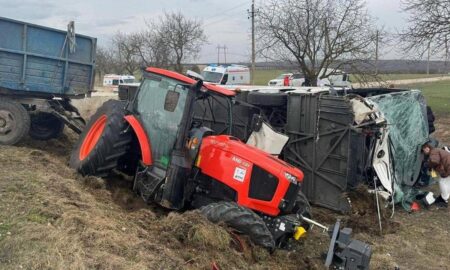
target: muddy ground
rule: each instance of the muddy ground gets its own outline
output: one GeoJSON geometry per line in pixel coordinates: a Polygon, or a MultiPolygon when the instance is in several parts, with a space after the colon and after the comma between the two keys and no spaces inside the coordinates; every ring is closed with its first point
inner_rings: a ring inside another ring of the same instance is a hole
{"type": "MultiPolygon", "coordinates": [[[[307,239],[297,245],[294,251],[277,251],[273,254],[254,246],[243,237],[242,246],[227,229],[210,223],[195,212],[180,213],[168,212],[154,205],[145,205],[131,190],[131,182],[118,176],[106,180],[92,177],[82,178],[67,166],[68,158],[77,136],[67,129],[63,138],[43,143],[29,139],[14,147],[0,146],[0,269],[213,269],[213,265],[220,269],[322,269],[322,253],[327,249],[328,237],[315,228],[310,233],[307,239]]],[[[312,208],[317,220],[331,225],[338,217],[346,224],[354,228],[355,238],[369,242],[373,248],[371,269],[450,269],[450,210],[423,209],[419,212],[410,214],[397,207],[394,218],[389,219],[391,212],[384,209],[383,234],[379,234],[373,196],[360,191],[350,195],[357,204],[352,214],[344,216],[319,208],[312,208]]],[[[437,137],[448,143],[450,118],[440,118],[437,125],[437,137]]],[[[79,104],[86,117],[93,113],[91,104],[79,104]]]]}

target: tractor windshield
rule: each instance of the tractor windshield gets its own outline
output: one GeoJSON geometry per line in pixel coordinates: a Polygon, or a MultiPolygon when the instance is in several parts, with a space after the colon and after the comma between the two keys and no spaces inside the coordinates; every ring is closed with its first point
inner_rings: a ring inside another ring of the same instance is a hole
{"type": "Polygon", "coordinates": [[[151,142],[152,154],[154,165],[165,169],[169,164],[171,152],[175,144],[180,124],[182,119],[188,93],[188,86],[182,84],[178,81],[162,76],[152,74],[146,77],[142,83],[137,98],[135,108],[139,115],[142,123],[148,135],[151,142]],[[167,96],[178,96],[172,104],[175,108],[167,109],[167,96]],[[179,94],[172,95],[176,92],[179,94]]]}

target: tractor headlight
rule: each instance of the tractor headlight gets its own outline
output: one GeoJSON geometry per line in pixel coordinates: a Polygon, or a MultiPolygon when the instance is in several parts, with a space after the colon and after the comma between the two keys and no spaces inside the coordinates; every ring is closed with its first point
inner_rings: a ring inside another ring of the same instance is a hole
{"type": "Polygon", "coordinates": [[[198,148],[199,144],[199,139],[196,137],[194,137],[190,139],[188,143],[188,149],[191,150],[196,150],[198,148]]]}
{"type": "Polygon", "coordinates": [[[289,181],[294,184],[298,184],[298,180],[297,177],[296,177],[293,175],[287,172],[285,172],[285,178],[289,181]]]}

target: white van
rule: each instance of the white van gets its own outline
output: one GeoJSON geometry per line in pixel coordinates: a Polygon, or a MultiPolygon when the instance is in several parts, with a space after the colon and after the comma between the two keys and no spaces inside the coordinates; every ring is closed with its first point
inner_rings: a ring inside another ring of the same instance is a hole
{"type": "Polygon", "coordinates": [[[237,65],[231,64],[233,65],[210,65],[206,67],[202,72],[202,76],[206,82],[210,82],[215,84],[230,85],[243,85],[250,84],[250,71],[248,67],[241,65],[237,65]]]}
{"type": "MultiPolygon", "coordinates": [[[[328,78],[322,80],[328,80],[329,83],[324,83],[324,85],[327,85],[339,87],[351,87],[350,75],[340,70],[334,70],[328,69],[327,72],[332,72],[331,75],[328,76],[328,78]]],[[[322,70],[321,73],[324,72],[324,70],[322,70]]]]}
{"type": "Polygon", "coordinates": [[[103,86],[108,87],[108,86],[117,87],[118,85],[127,84],[131,84],[136,82],[135,79],[135,77],[130,75],[122,75],[110,74],[106,74],[104,77],[103,82],[103,86]]]}
{"type": "MultiPolygon", "coordinates": [[[[317,85],[319,87],[327,86],[344,87],[351,87],[350,76],[346,73],[340,70],[326,69],[322,69],[320,73],[319,72],[319,77],[323,75],[326,72],[331,74],[326,78],[318,80],[317,85]]],[[[289,86],[299,87],[307,85],[305,82],[305,76],[300,73],[286,73],[282,74],[275,79],[270,80],[268,83],[269,86],[284,86],[284,79],[287,75],[289,78],[289,86]]]]}

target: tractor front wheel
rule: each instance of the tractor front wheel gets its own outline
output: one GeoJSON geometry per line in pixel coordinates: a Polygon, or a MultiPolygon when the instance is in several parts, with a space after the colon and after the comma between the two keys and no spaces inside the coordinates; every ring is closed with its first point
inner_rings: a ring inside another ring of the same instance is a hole
{"type": "Polygon", "coordinates": [[[83,175],[106,176],[114,169],[118,166],[118,160],[126,154],[132,140],[132,136],[128,128],[128,124],[125,119],[125,109],[124,111],[125,102],[116,100],[109,100],[102,105],[93,116],[80,136],[79,140],[74,149],[71,155],[70,166],[83,175]]]}
{"type": "Polygon", "coordinates": [[[215,203],[212,203],[201,208],[200,211],[208,220],[214,223],[223,223],[241,233],[249,236],[252,242],[271,250],[275,249],[275,243],[272,235],[262,218],[248,208],[240,206],[234,202],[219,202],[215,203]]]}

